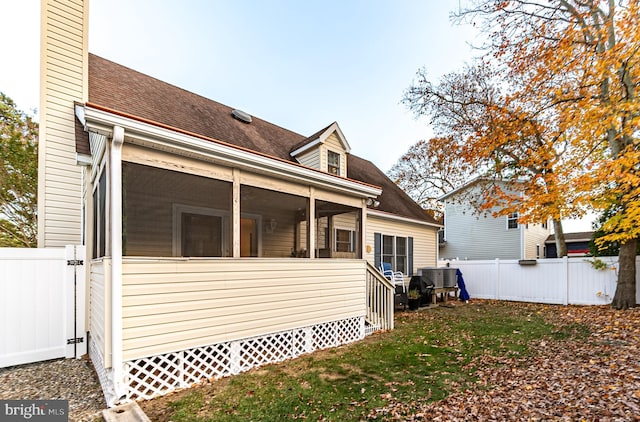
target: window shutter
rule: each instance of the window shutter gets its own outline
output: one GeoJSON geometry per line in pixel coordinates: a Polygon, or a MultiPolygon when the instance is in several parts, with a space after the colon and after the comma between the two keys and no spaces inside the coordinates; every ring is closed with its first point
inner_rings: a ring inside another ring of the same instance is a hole
{"type": "Polygon", "coordinates": [[[374,265],[377,269],[381,267],[382,242],[382,237],[380,233],[374,233],[374,265]]]}
{"type": "Polygon", "coordinates": [[[408,237],[408,243],[407,247],[408,249],[407,253],[408,269],[408,275],[411,276],[413,275],[413,237],[408,237]]]}

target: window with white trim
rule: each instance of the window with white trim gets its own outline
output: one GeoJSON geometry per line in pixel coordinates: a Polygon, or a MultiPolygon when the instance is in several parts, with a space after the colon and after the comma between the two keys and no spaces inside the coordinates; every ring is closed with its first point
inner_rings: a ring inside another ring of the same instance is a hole
{"type": "Polygon", "coordinates": [[[335,245],[334,250],[338,252],[355,252],[355,231],[352,230],[336,228],[335,231],[335,245]]]}
{"type": "Polygon", "coordinates": [[[518,216],[519,218],[518,212],[516,212],[508,214],[507,219],[507,229],[516,229],[519,227],[518,222],[518,216]]]}
{"type": "Polygon", "coordinates": [[[224,211],[203,207],[190,206],[181,204],[173,204],[174,229],[173,244],[174,256],[203,257],[221,257],[227,255],[226,248],[227,238],[226,234],[228,222],[228,213],[224,211]]]}
{"type": "Polygon", "coordinates": [[[336,175],[340,175],[340,154],[330,150],[328,150],[327,153],[327,171],[332,174],[336,175]]]}
{"type": "Polygon", "coordinates": [[[407,238],[405,237],[382,235],[382,262],[390,263],[394,271],[399,271],[407,275],[408,264],[407,266],[407,238]]]}

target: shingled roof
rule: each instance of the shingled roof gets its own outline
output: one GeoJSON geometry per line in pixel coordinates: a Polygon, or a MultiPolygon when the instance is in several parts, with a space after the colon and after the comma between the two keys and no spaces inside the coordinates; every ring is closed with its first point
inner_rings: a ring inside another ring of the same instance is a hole
{"type": "MultiPolygon", "coordinates": [[[[290,154],[297,146],[302,145],[313,137],[304,136],[253,116],[250,125],[232,117],[232,108],[89,53],[89,103],[119,112],[214,139],[284,160],[296,162],[290,154]]],[[[430,223],[437,224],[435,220],[424,213],[422,209],[371,162],[349,154],[347,167],[348,171],[348,178],[379,186],[383,189],[378,210],[430,223]]]]}

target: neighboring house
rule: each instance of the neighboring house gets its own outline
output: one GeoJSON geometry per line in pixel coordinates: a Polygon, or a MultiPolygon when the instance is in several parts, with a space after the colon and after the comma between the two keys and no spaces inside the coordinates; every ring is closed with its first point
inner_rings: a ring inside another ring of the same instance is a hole
{"type": "Polygon", "coordinates": [[[545,242],[549,236],[550,230],[548,224],[522,224],[518,222],[518,213],[493,218],[492,213],[495,209],[484,211],[479,213],[470,205],[469,198],[478,198],[482,188],[486,182],[480,178],[476,178],[459,188],[439,198],[444,204],[444,232],[440,242],[440,248],[439,255],[440,259],[481,260],[490,259],[533,259],[545,257],[545,242]]]}
{"type": "Polygon", "coordinates": [[[39,240],[40,247],[87,244],[89,350],[110,405],[122,400],[153,397],[204,379],[238,373],[264,363],[274,362],[318,349],[356,341],[372,330],[394,327],[392,287],[376,270],[383,261],[409,276],[420,267],[436,266],[438,224],[373,164],[352,154],[350,145],[336,122],[309,136],[304,136],[91,54],[87,50],[88,5],[86,0],[44,0],[42,14],[39,240]]]}
{"type": "MultiPolygon", "coordinates": [[[[567,256],[587,256],[590,252],[589,245],[594,233],[592,230],[587,232],[565,233],[565,240],[567,248],[567,256]]],[[[546,239],[546,252],[545,257],[550,258],[557,258],[557,250],[555,242],[555,235],[553,234],[546,239]]]]}

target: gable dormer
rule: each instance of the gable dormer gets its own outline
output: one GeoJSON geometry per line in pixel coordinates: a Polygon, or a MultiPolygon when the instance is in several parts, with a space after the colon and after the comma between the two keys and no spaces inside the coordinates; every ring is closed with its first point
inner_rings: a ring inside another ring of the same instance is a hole
{"type": "Polygon", "coordinates": [[[311,136],[295,147],[290,155],[297,160],[300,164],[343,177],[347,177],[347,156],[350,152],[350,147],[337,123],[335,122],[311,136]]]}

